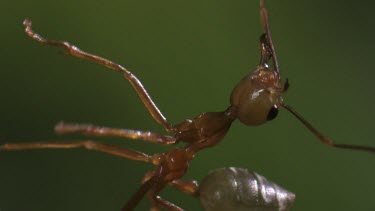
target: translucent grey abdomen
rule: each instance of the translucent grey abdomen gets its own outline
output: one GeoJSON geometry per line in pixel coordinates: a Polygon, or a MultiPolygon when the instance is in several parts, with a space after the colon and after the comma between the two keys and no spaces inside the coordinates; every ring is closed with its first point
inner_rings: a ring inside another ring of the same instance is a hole
{"type": "Polygon", "coordinates": [[[231,168],[223,168],[215,170],[208,174],[203,180],[200,185],[200,201],[205,211],[289,211],[293,204],[295,197],[294,193],[292,193],[280,187],[257,173],[248,171],[247,169],[230,167],[231,168]]]}

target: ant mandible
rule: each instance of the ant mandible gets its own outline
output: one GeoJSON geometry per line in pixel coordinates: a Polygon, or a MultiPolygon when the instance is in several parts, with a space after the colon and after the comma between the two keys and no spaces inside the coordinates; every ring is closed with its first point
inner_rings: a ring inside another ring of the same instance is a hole
{"type": "Polygon", "coordinates": [[[284,103],[281,96],[288,90],[289,82],[282,83],[277,58],[270,31],[267,11],[264,4],[264,0],[260,0],[260,15],[264,33],[260,36],[260,52],[261,56],[260,63],[253,72],[244,77],[236,86],[231,94],[229,107],[224,112],[206,112],[191,120],[188,119],[177,125],[170,124],[157,107],[138,78],[122,66],[106,59],[83,51],[67,42],[61,41],[48,40],[33,32],[30,20],[24,20],[25,30],[28,36],[42,44],[66,48],[66,54],[83,59],[89,60],[119,72],[128,80],[153,118],[169,132],[174,136],[169,136],[136,130],[108,128],[93,125],[60,123],[55,127],[55,131],[60,134],[77,133],[94,136],[106,136],[136,139],[142,139],[149,142],[165,145],[171,145],[181,142],[185,142],[186,146],[182,148],[176,148],[167,152],[150,156],[140,152],[107,144],[90,141],[72,142],[63,142],[57,143],[49,142],[6,144],[0,146],[0,150],[19,150],[49,148],[77,148],[81,147],[114,155],[125,158],[154,164],[156,168],[145,174],[142,184],[121,210],[126,211],[133,210],[146,194],[151,202],[151,210],[157,210],[164,208],[171,210],[183,210],[170,202],[157,195],[167,185],[171,185],[181,191],[193,195],[198,195],[198,185],[196,181],[185,181],[179,180],[186,172],[190,163],[197,152],[205,148],[215,146],[225,136],[234,120],[239,119],[243,124],[251,126],[260,125],[275,118],[279,108],[284,108],[290,112],[306,126],[322,143],[332,147],[366,151],[374,153],[375,148],[364,146],[341,144],[337,144],[327,137],[323,135],[291,107],[284,103]]]}

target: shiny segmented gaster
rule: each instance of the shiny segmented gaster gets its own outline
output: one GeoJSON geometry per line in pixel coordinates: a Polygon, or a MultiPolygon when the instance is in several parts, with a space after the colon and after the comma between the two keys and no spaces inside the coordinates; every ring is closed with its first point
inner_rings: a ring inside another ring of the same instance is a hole
{"type": "Polygon", "coordinates": [[[89,124],[74,124],[60,123],[54,128],[58,134],[79,133],[90,136],[111,137],[120,137],[132,139],[142,139],[149,142],[165,145],[170,145],[180,142],[186,142],[186,147],[176,148],[166,152],[150,156],[140,152],[90,140],[74,142],[45,142],[23,143],[11,143],[0,145],[0,150],[19,150],[49,148],[84,148],[102,152],[129,159],[154,164],[156,168],[148,172],[144,177],[141,185],[134,195],[130,198],[122,209],[124,211],[133,210],[145,195],[151,200],[151,210],[155,211],[164,208],[171,210],[181,210],[183,209],[160,197],[159,193],[166,185],[170,185],[188,194],[196,195],[199,187],[195,181],[185,181],[179,180],[186,172],[190,163],[197,152],[205,148],[214,146],[221,141],[228,131],[233,121],[239,119],[243,124],[251,126],[260,125],[276,117],[280,108],[284,108],[290,112],[296,117],[323,143],[332,147],[365,151],[375,153],[375,148],[364,146],[337,144],[319,132],[299,114],[292,108],[284,103],[281,96],[286,92],[289,86],[288,81],[282,83],[278,62],[270,31],[267,11],[264,4],[264,0],[260,0],[260,16],[264,33],[260,36],[260,63],[255,69],[241,80],[234,89],[230,97],[230,105],[223,112],[206,112],[193,119],[188,119],[177,125],[171,125],[155,104],[138,78],[128,70],[122,66],[104,58],[85,52],[65,41],[48,40],[33,31],[31,21],[24,20],[25,30],[28,36],[42,44],[65,48],[67,55],[91,61],[121,73],[126,80],[130,83],[153,118],[173,136],[169,136],[136,130],[108,128],[89,124]]]}
{"type": "Polygon", "coordinates": [[[201,203],[205,211],[226,211],[230,210],[241,211],[287,211],[292,208],[295,198],[295,194],[284,189],[260,175],[256,173],[243,168],[229,167],[231,168],[225,168],[217,169],[211,172],[204,178],[200,184],[199,197],[201,203]]]}

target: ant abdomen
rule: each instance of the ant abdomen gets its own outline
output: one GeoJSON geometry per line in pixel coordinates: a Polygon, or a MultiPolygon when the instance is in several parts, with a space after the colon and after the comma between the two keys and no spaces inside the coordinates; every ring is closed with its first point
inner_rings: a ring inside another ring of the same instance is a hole
{"type": "Polygon", "coordinates": [[[203,180],[200,185],[199,196],[202,205],[205,211],[225,211],[229,210],[244,211],[289,211],[293,205],[295,198],[295,194],[284,189],[260,175],[254,172],[248,171],[247,169],[230,167],[231,168],[223,168],[215,170],[208,174],[203,180]]]}

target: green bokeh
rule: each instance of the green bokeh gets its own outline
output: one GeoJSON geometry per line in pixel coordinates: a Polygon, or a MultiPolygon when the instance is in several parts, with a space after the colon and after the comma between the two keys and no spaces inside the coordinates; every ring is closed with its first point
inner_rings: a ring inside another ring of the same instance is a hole
{"type": "MultiPolygon", "coordinates": [[[[191,118],[205,111],[218,111],[227,108],[231,90],[242,77],[256,66],[259,60],[258,39],[261,32],[259,21],[259,2],[255,0],[203,0],[183,1],[179,0],[149,1],[112,0],[78,1],[15,0],[2,2],[1,23],[0,126],[0,143],[8,142],[83,139],[79,136],[61,137],[53,133],[53,125],[61,120],[75,122],[147,130],[163,133],[162,129],[148,114],[129,84],[118,74],[92,63],[64,56],[59,49],[40,45],[23,34],[23,18],[31,18],[36,31],[49,38],[67,40],[90,52],[104,56],[125,65],[139,77],[161,110],[173,124],[187,118],[191,118]]],[[[291,87],[284,99],[326,134],[341,143],[352,143],[375,146],[374,121],[374,47],[375,1],[278,0],[268,0],[271,26],[283,77],[290,79],[291,87]]],[[[231,166],[244,167],[256,171],[296,194],[295,210],[302,211],[371,211],[375,210],[375,158],[371,154],[329,148],[321,144],[293,117],[285,111],[281,111],[278,118],[271,123],[259,127],[249,128],[236,122],[221,144],[197,154],[185,178],[201,180],[211,169],[231,166]]],[[[78,150],[42,150],[0,153],[0,211],[119,210],[137,188],[144,173],[151,169],[149,165],[94,152],[78,150]]],[[[160,195],[188,210],[201,210],[196,199],[176,191],[168,187],[160,195]]],[[[149,154],[166,151],[168,148],[131,140],[101,139],[106,142],[142,151],[149,154]]],[[[136,210],[147,210],[150,204],[144,199],[136,210]]]]}

